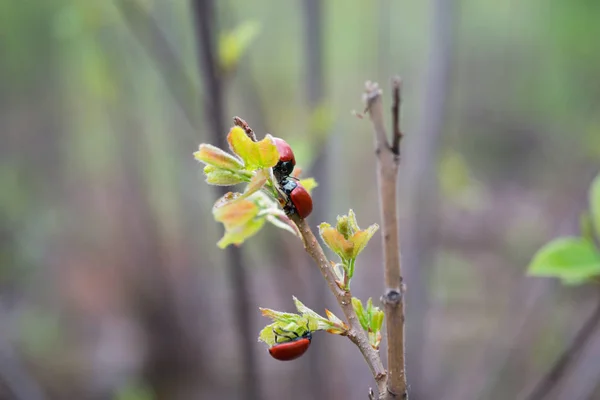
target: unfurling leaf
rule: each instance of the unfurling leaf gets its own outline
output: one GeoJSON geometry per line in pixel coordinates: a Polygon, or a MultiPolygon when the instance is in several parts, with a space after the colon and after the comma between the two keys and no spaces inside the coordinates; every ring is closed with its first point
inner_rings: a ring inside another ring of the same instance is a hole
{"type": "Polygon", "coordinates": [[[369,326],[369,322],[361,301],[358,298],[354,297],[352,299],[352,304],[360,323],[363,328],[363,329],[368,330],[369,326]]]}
{"type": "Polygon", "coordinates": [[[374,331],[378,331],[381,330],[383,323],[384,317],[384,313],[383,311],[378,309],[374,314],[371,320],[371,327],[374,331]]]}
{"type": "Polygon", "coordinates": [[[257,218],[260,209],[254,202],[244,199],[236,199],[232,201],[223,200],[225,196],[213,207],[213,214],[216,220],[225,226],[225,233],[223,237],[217,244],[220,248],[224,248],[231,244],[239,245],[259,231],[265,222],[265,218],[257,218]]]}
{"type": "Polygon", "coordinates": [[[370,226],[365,230],[356,232],[351,239],[354,243],[354,249],[353,253],[352,258],[356,258],[365,247],[374,234],[378,229],[378,224],[374,224],[370,226]]]}
{"type": "Polygon", "coordinates": [[[259,219],[257,220],[253,220],[248,223],[242,227],[234,230],[228,231],[224,235],[217,243],[218,248],[225,248],[232,244],[237,245],[241,245],[244,241],[258,233],[262,227],[266,223],[265,219],[259,219]]]}
{"type": "Polygon", "coordinates": [[[247,135],[243,129],[235,125],[230,131],[227,138],[229,144],[232,151],[240,157],[244,162],[246,170],[252,171],[265,168],[270,168],[276,165],[279,160],[279,154],[275,145],[272,139],[268,134],[263,140],[256,142],[252,141],[247,135]]]}
{"type": "Polygon", "coordinates": [[[528,268],[528,275],[532,276],[551,277],[561,278],[566,283],[573,284],[579,282],[583,283],[589,279],[600,275],[600,253],[590,241],[584,238],[568,237],[562,237],[554,240],[542,247],[535,255],[528,268]]]}
{"type": "Polygon", "coordinates": [[[330,311],[327,309],[325,309],[325,312],[329,320],[337,325],[346,327],[346,325],[343,321],[336,316],[330,311]]]}
{"type": "Polygon", "coordinates": [[[326,319],[307,307],[295,297],[293,297],[296,306],[298,311],[305,317],[309,318],[311,320],[316,321],[318,329],[316,330],[324,330],[330,333],[337,334],[344,334],[348,329],[347,325],[332,313],[326,309],[326,314],[328,315],[328,319],[326,319]]]}
{"type": "Polygon", "coordinates": [[[382,337],[381,332],[379,331],[370,331],[367,333],[370,345],[376,350],[378,350],[382,337]]]}
{"type": "Polygon", "coordinates": [[[345,261],[351,259],[353,252],[353,247],[354,247],[352,242],[344,238],[344,236],[329,224],[324,222],[319,225],[319,232],[321,237],[327,246],[343,260],[345,261]]]}
{"type": "Polygon", "coordinates": [[[201,144],[198,151],[193,153],[195,158],[196,159],[210,166],[231,171],[238,171],[244,169],[244,166],[240,160],[219,148],[209,144],[201,144]]]}
{"type": "Polygon", "coordinates": [[[246,188],[246,190],[242,196],[244,198],[249,196],[257,192],[264,186],[267,181],[269,177],[269,173],[267,169],[261,169],[256,172],[252,177],[249,184],[246,188]]]}
{"type": "Polygon", "coordinates": [[[218,242],[218,246],[223,248],[231,244],[240,245],[247,239],[257,233],[267,221],[294,234],[298,234],[296,228],[285,214],[279,207],[279,204],[262,191],[256,191],[250,194],[229,193],[219,199],[213,208],[213,214],[216,221],[223,223],[225,230],[225,234],[222,239],[218,242]]]}
{"type": "MultiPolygon", "coordinates": [[[[241,175],[234,172],[222,169],[217,169],[206,173],[206,182],[213,185],[226,186],[236,185],[240,183],[247,182],[247,178],[241,175]]],[[[204,169],[206,170],[209,166],[204,169]]]]}
{"type": "Polygon", "coordinates": [[[337,220],[336,229],[327,223],[322,223],[319,227],[319,231],[322,238],[326,245],[339,256],[346,264],[350,261],[355,259],[366,246],[368,242],[378,229],[378,225],[374,224],[365,230],[360,230],[356,222],[354,212],[350,209],[348,216],[338,216],[337,220]]]}
{"type": "Polygon", "coordinates": [[[352,304],[362,327],[368,334],[369,342],[374,349],[378,349],[381,341],[381,329],[384,318],[384,312],[377,307],[374,307],[372,303],[372,298],[368,299],[366,308],[364,308],[360,299],[353,297],[352,300],[352,304]]]}
{"type": "Polygon", "coordinates": [[[235,228],[245,224],[250,220],[257,216],[260,210],[258,206],[252,201],[243,199],[239,200],[236,200],[223,203],[218,202],[213,209],[213,213],[215,220],[224,224],[227,230],[235,228]]]}

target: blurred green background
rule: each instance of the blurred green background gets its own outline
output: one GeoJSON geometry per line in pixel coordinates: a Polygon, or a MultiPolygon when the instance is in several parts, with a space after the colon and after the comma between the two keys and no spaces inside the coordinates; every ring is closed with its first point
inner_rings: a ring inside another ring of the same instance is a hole
{"type": "MultiPolygon", "coordinates": [[[[296,238],[269,225],[237,251],[216,249],[223,228],[212,220],[211,207],[219,193],[203,182],[202,167],[191,157],[200,142],[222,142],[236,114],[246,120],[260,137],[267,132],[284,138],[293,146],[299,166],[321,183],[314,193],[315,210],[308,220],[313,227],[353,208],[362,227],[379,221],[371,125],[351,114],[361,110],[365,79],[379,81],[389,107],[389,78],[400,73],[404,82],[402,122],[404,133],[400,189],[401,228],[407,301],[407,366],[412,399],[523,399],[571,340],[598,300],[598,290],[588,286],[565,288],[552,280],[525,278],[525,267],[539,246],[557,235],[577,233],[579,212],[586,208],[588,185],[598,170],[600,155],[600,2],[587,0],[476,1],[472,0],[391,1],[298,0],[294,1],[118,0],[5,0],[0,3],[0,393],[2,399],[341,399],[365,399],[373,380],[357,349],[346,339],[317,333],[306,356],[289,364],[274,361],[256,337],[268,320],[260,316],[258,306],[293,312],[292,294],[316,311],[338,310],[317,270],[296,238]],[[233,59],[224,69],[223,52],[233,59]]],[[[600,338],[596,335],[553,393],[555,399],[600,399],[600,338]]],[[[378,236],[359,258],[352,287],[356,297],[378,299],[383,291],[381,242],[378,236]]]]}

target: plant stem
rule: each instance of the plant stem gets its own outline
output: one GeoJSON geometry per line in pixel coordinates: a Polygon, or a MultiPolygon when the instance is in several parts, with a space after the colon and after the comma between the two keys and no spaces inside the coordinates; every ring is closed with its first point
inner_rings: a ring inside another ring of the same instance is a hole
{"type": "Polygon", "coordinates": [[[359,321],[351,302],[352,296],[349,290],[347,291],[342,290],[336,283],[336,278],[332,268],[331,264],[325,255],[323,250],[307,222],[294,214],[291,218],[297,225],[304,243],[306,252],[314,259],[318,266],[321,273],[335,297],[346,318],[350,328],[346,336],[358,347],[371,370],[374,378],[377,384],[380,395],[386,392],[386,386],[387,376],[378,352],[371,347],[368,338],[359,321]]]}
{"type": "Polygon", "coordinates": [[[400,79],[394,79],[393,84],[393,101],[392,112],[393,130],[392,147],[389,143],[384,123],[381,91],[376,84],[367,82],[366,87],[367,110],[373,125],[374,131],[377,160],[377,177],[379,192],[383,242],[386,290],[382,298],[384,305],[388,345],[388,365],[389,377],[387,381],[387,390],[384,399],[401,398],[408,398],[405,368],[404,317],[404,304],[403,300],[404,286],[402,281],[396,195],[399,166],[399,146],[402,135],[399,125],[400,96],[401,84],[400,79]]]}

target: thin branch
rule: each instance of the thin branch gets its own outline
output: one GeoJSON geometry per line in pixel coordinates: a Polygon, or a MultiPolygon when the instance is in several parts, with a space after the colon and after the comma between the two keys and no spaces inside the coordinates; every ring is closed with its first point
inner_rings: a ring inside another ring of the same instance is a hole
{"type": "MultiPolygon", "coordinates": [[[[388,345],[388,368],[389,374],[386,398],[408,398],[405,368],[404,315],[404,304],[403,300],[404,286],[402,281],[396,195],[399,166],[399,159],[393,148],[388,145],[387,136],[383,120],[383,109],[381,95],[381,91],[376,84],[367,81],[365,97],[367,101],[367,107],[374,129],[377,160],[377,176],[379,192],[384,254],[386,291],[382,298],[384,305],[388,345]]],[[[400,81],[396,79],[393,87],[394,97],[393,112],[399,113],[400,103],[400,81]]],[[[393,141],[399,145],[401,136],[399,126],[394,126],[394,136],[393,141]]],[[[393,116],[393,121],[399,122],[399,116],[393,116]]]]}
{"type": "Polygon", "coordinates": [[[291,218],[297,225],[303,240],[306,252],[314,259],[318,266],[321,273],[335,297],[347,320],[350,328],[346,336],[358,347],[370,368],[379,390],[379,394],[386,393],[386,386],[387,376],[379,355],[372,347],[369,343],[368,339],[357,317],[351,302],[352,296],[350,292],[342,290],[336,283],[336,279],[330,263],[324,253],[323,250],[307,222],[294,214],[291,218]]]}
{"type": "Polygon", "coordinates": [[[557,360],[555,364],[537,384],[532,392],[527,398],[527,400],[540,400],[545,398],[557,384],[574,358],[579,354],[583,347],[587,344],[600,323],[600,301],[596,308],[578,332],[571,344],[557,360]]]}

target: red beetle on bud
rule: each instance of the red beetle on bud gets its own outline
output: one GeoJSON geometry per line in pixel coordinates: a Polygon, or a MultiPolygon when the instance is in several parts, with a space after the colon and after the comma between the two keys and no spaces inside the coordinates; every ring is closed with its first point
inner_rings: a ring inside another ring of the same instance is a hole
{"type": "Polygon", "coordinates": [[[307,350],[310,345],[313,336],[308,328],[308,321],[307,324],[307,330],[303,335],[293,332],[278,328],[279,332],[273,330],[276,342],[281,337],[287,339],[285,342],[277,343],[269,348],[270,355],[274,358],[281,361],[288,361],[296,359],[303,355],[307,350]],[[295,336],[292,337],[288,336],[280,332],[284,332],[295,336]]]}
{"type": "Polygon", "coordinates": [[[288,198],[287,202],[284,205],[284,211],[289,215],[294,213],[298,214],[301,218],[306,218],[312,211],[313,207],[312,198],[306,189],[299,183],[294,180],[296,179],[289,176],[292,173],[296,163],[294,154],[288,143],[283,139],[274,137],[273,140],[276,146],[280,156],[278,163],[273,168],[273,172],[283,192],[288,198]]]}

